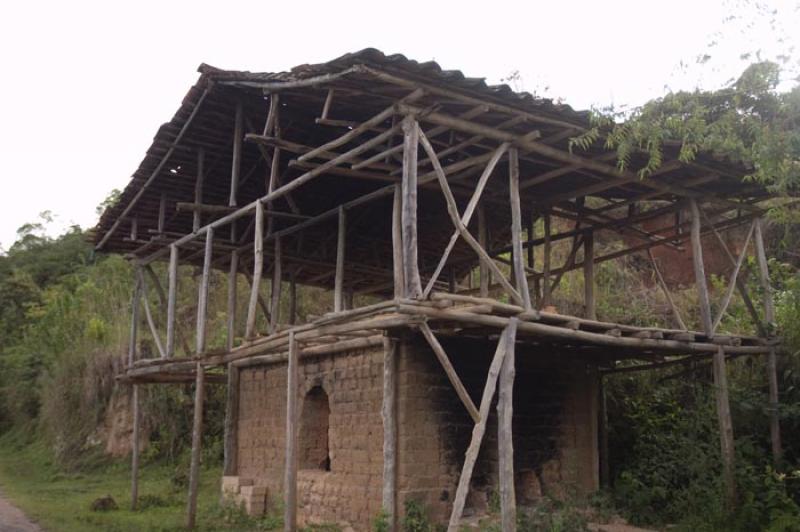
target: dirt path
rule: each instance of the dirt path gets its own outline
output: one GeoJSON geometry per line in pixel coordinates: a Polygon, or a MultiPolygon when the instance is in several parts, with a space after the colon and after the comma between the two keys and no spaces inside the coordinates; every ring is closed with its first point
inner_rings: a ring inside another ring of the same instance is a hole
{"type": "Polygon", "coordinates": [[[0,532],[41,532],[41,530],[37,525],[27,518],[24,513],[5,498],[0,491],[0,532]]]}

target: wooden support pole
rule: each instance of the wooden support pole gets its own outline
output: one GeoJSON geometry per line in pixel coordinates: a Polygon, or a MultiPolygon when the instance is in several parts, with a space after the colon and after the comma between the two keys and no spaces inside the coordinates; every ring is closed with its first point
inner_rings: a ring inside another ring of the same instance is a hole
{"type": "Polygon", "coordinates": [[[130,233],[130,239],[134,241],[138,240],[138,221],[137,217],[133,217],[131,220],[130,233]]]}
{"type": "Polygon", "coordinates": [[[694,270],[702,323],[704,333],[709,337],[713,336],[713,325],[708,288],[704,269],[701,232],[701,222],[699,209],[697,203],[694,199],[690,199],[689,203],[691,211],[691,242],[694,270]]]}
{"type": "Polygon", "coordinates": [[[515,342],[507,342],[507,350],[500,371],[497,409],[498,417],[498,452],[499,486],[502,532],[516,532],[516,505],[514,481],[513,430],[513,391],[515,372],[515,342]]]}
{"type": "Polygon", "coordinates": [[[177,308],[178,272],[179,248],[174,244],[170,244],[170,257],[168,271],[167,317],[167,335],[166,358],[174,357],[175,349],[176,314],[177,308]]]}
{"type": "Polygon", "coordinates": [[[515,342],[518,319],[512,317],[499,339],[496,351],[490,366],[480,405],[479,420],[474,426],[470,443],[465,455],[465,459],[454,499],[453,507],[448,526],[448,532],[458,532],[461,518],[466,500],[473,471],[485,432],[492,400],[495,393],[499,373],[509,345],[515,342]]]}
{"type": "Polygon", "coordinates": [[[195,525],[197,505],[197,494],[199,481],[202,434],[203,426],[203,412],[205,377],[205,373],[202,365],[199,361],[196,365],[196,372],[192,442],[187,507],[187,511],[186,528],[193,529],[195,525]]]}
{"type": "Polygon", "coordinates": [[[384,336],[383,400],[382,406],[383,436],[383,475],[382,508],[388,514],[389,530],[395,530],[397,522],[397,501],[396,497],[397,465],[397,340],[384,336]]]}
{"type": "MultiPolygon", "coordinates": [[[[763,296],[764,315],[768,334],[772,335],[775,325],[775,313],[767,259],[763,236],[762,221],[759,217],[754,220],[755,238],[755,243],[759,273],[763,296]]],[[[776,464],[780,461],[782,454],[782,446],[779,416],[779,394],[777,370],[777,354],[774,348],[769,351],[767,361],[767,369],[769,385],[770,419],[770,429],[773,459],[776,464]]]]}
{"type": "Polygon", "coordinates": [[[196,354],[200,355],[204,354],[206,346],[206,328],[207,318],[208,296],[211,271],[211,264],[213,256],[213,240],[214,230],[210,228],[206,233],[206,237],[204,255],[203,271],[199,288],[197,317],[196,330],[196,354]]]}
{"type": "Polygon", "coordinates": [[[128,354],[128,366],[131,367],[137,358],[137,346],[139,318],[139,307],[143,291],[141,271],[141,267],[137,266],[134,278],[134,288],[132,297],[130,310],[131,314],[131,319],[128,354]]]}
{"type": "Polygon", "coordinates": [[[713,357],[713,371],[721,450],[727,510],[732,511],[735,504],[736,492],[734,464],[734,438],[732,421],[729,402],[726,370],[725,349],[720,345],[713,357]]]}
{"type": "Polygon", "coordinates": [[[245,338],[249,339],[253,338],[256,333],[256,319],[259,294],[263,269],[264,256],[263,251],[264,211],[263,204],[259,201],[256,205],[254,236],[254,264],[252,282],[246,325],[245,338]]]}
{"type": "Polygon", "coordinates": [[[160,235],[164,232],[165,228],[166,215],[167,203],[167,196],[166,192],[162,191],[160,195],[158,216],[157,223],[157,231],[160,235]]]}
{"type": "Polygon", "coordinates": [[[237,102],[235,112],[232,162],[231,171],[231,181],[230,185],[229,206],[237,206],[237,201],[240,172],[242,156],[242,145],[244,134],[243,111],[243,106],[241,102],[237,102]]]}
{"type": "Polygon", "coordinates": [[[722,301],[717,312],[717,316],[712,325],[714,333],[718,329],[731,300],[733,293],[737,286],[738,276],[747,254],[747,250],[757,221],[755,219],[751,225],[732,273],[730,274],[728,286],[722,301]]]}
{"type": "Polygon", "coordinates": [[[404,279],[405,283],[404,298],[417,299],[422,293],[421,281],[418,264],[417,215],[417,168],[419,132],[415,119],[411,116],[406,116],[401,123],[404,135],[402,190],[402,214],[401,218],[403,250],[404,279]]]}
{"type": "MultiPolygon", "coordinates": [[[[485,249],[489,249],[488,236],[488,229],[485,211],[481,204],[478,208],[478,222],[479,244],[485,249]]],[[[480,297],[488,297],[490,281],[489,276],[489,268],[485,261],[481,260],[479,267],[479,293],[480,297]]]]}
{"type": "MultiPolygon", "coordinates": [[[[204,165],[205,153],[204,148],[199,148],[197,154],[197,171],[194,194],[194,203],[199,205],[203,204],[204,165]]],[[[201,226],[201,212],[197,208],[193,213],[193,232],[197,232],[201,226]]]]}
{"type": "Polygon", "coordinates": [[[522,299],[522,306],[527,310],[532,309],[526,274],[524,266],[524,261],[521,240],[522,229],[521,224],[521,212],[519,188],[519,155],[516,147],[509,148],[509,198],[511,206],[512,222],[512,261],[516,287],[520,294],[522,299]]]}
{"type": "Polygon", "coordinates": [[[239,255],[237,250],[232,250],[231,255],[230,266],[228,276],[227,299],[227,317],[226,348],[229,352],[233,349],[235,341],[236,327],[237,288],[238,259],[239,255]]]}
{"type": "Polygon", "coordinates": [[[298,435],[298,386],[299,372],[298,363],[299,349],[295,337],[294,331],[289,331],[289,344],[287,386],[286,436],[285,457],[285,475],[284,484],[285,502],[284,527],[286,532],[293,532],[297,530],[297,479],[298,457],[297,453],[298,435]]]}
{"type": "Polygon", "coordinates": [[[140,429],[141,419],[139,399],[139,385],[134,383],[132,386],[132,407],[133,411],[131,443],[131,510],[136,511],[138,505],[139,449],[140,429]]]}
{"type": "Polygon", "coordinates": [[[282,239],[277,237],[274,241],[273,274],[271,285],[270,332],[276,331],[280,320],[280,307],[282,288],[282,239]]]}
{"type": "Polygon", "coordinates": [[[142,293],[141,300],[142,305],[145,311],[145,316],[155,345],[160,357],[165,359],[166,355],[166,351],[163,345],[151,311],[147,294],[147,285],[145,281],[144,276],[140,269],[137,273],[141,286],[142,293]]]}
{"type": "MultiPolygon", "coordinates": [[[[535,238],[535,223],[537,218],[536,214],[532,214],[527,221],[527,241],[533,241],[535,238]]],[[[527,267],[531,270],[533,270],[535,265],[535,249],[533,245],[528,245],[526,249],[527,253],[527,267]]]]}
{"type": "Polygon", "coordinates": [[[238,473],[238,425],[239,403],[239,393],[240,369],[233,364],[228,362],[227,370],[226,406],[224,424],[224,453],[223,476],[236,476],[238,473]]]}
{"type": "Polygon", "coordinates": [[[402,298],[405,294],[405,288],[404,273],[405,269],[402,236],[402,192],[400,186],[396,186],[394,190],[392,217],[392,238],[393,262],[394,294],[395,298],[402,298]]]}
{"type": "Polygon", "coordinates": [[[585,317],[592,320],[596,319],[595,287],[594,266],[594,232],[590,230],[585,233],[583,242],[584,246],[583,274],[584,278],[584,293],[585,317]]]}
{"type": "Polygon", "coordinates": [[[337,312],[344,310],[344,296],[343,291],[344,273],[344,269],[346,242],[346,213],[343,207],[339,206],[337,250],[334,290],[334,311],[337,312]]]}
{"type": "Polygon", "coordinates": [[[542,297],[541,302],[542,308],[544,308],[551,305],[551,286],[550,282],[551,270],[551,217],[549,213],[544,215],[544,248],[542,284],[542,297]]]}

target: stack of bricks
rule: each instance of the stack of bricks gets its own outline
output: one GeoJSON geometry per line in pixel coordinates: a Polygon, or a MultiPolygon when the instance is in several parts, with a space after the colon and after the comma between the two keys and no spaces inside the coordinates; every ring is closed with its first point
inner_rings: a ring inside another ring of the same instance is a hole
{"type": "Polygon", "coordinates": [[[223,476],[222,483],[222,487],[223,499],[228,503],[240,507],[250,516],[259,516],[263,515],[266,509],[267,497],[267,487],[255,485],[253,479],[242,478],[237,476],[223,476]]]}

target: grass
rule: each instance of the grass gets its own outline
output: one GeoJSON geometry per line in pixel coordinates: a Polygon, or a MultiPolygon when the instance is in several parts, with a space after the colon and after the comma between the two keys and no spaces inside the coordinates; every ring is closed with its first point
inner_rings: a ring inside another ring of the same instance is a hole
{"type": "MultiPolygon", "coordinates": [[[[18,432],[4,435],[0,440],[0,487],[4,495],[47,531],[72,532],[102,531],[106,532],[147,531],[175,531],[184,529],[186,488],[173,485],[175,465],[149,464],[140,469],[140,510],[130,511],[130,467],[126,461],[92,460],[76,473],[64,473],[53,462],[50,450],[39,440],[31,440],[18,432]],[[93,512],[90,508],[94,500],[109,495],[113,497],[120,509],[106,512],[93,512]]],[[[202,469],[198,501],[198,530],[210,531],[215,530],[273,530],[282,528],[282,521],[273,517],[254,519],[243,515],[238,509],[221,506],[219,502],[219,481],[221,473],[217,466],[202,469]]]]}

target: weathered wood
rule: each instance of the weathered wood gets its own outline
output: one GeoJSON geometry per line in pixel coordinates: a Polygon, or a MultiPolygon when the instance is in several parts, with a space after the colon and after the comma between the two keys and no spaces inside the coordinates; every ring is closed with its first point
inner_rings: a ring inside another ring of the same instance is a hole
{"type": "Polygon", "coordinates": [[[131,240],[134,241],[138,240],[138,218],[134,216],[131,220],[130,231],[130,235],[129,235],[131,240]]]}
{"type": "Polygon", "coordinates": [[[197,493],[199,481],[202,436],[203,424],[203,406],[205,394],[205,372],[201,362],[196,362],[196,372],[192,442],[187,505],[187,511],[186,528],[193,529],[195,525],[197,505],[197,493]]]}
{"type": "Polygon", "coordinates": [[[137,357],[138,324],[139,320],[139,306],[143,291],[141,271],[140,267],[137,267],[137,271],[134,277],[134,289],[130,305],[131,318],[128,355],[128,365],[132,366],[137,357]]]}
{"type": "Polygon", "coordinates": [[[231,255],[228,277],[227,296],[227,310],[226,333],[226,347],[228,351],[232,350],[235,342],[236,328],[237,289],[238,259],[239,255],[237,250],[232,250],[231,255]]]}
{"type": "Polygon", "coordinates": [[[160,358],[166,358],[166,351],[163,345],[154,320],[147,295],[147,286],[143,274],[140,269],[137,273],[138,278],[141,285],[141,296],[140,301],[144,309],[147,323],[160,358]]]}
{"type": "Polygon", "coordinates": [[[393,273],[394,291],[395,298],[405,297],[405,285],[404,276],[405,270],[404,261],[402,227],[402,191],[400,186],[395,186],[393,199],[392,224],[393,273]]]}
{"type": "Polygon", "coordinates": [[[523,258],[521,240],[522,226],[519,187],[519,155],[516,147],[509,148],[509,200],[511,205],[512,223],[511,234],[512,232],[512,258],[516,287],[522,298],[522,305],[527,311],[532,308],[523,258]]]}
{"type": "Polygon", "coordinates": [[[408,116],[403,119],[402,124],[404,136],[402,190],[402,214],[401,218],[405,290],[403,295],[407,298],[418,298],[422,293],[421,282],[418,265],[417,214],[417,160],[418,156],[419,130],[413,117],[408,116]]]}
{"type": "Polygon", "coordinates": [[[336,266],[334,288],[334,311],[337,312],[344,309],[343,293],[344,273],[344,268],[346,244],[346,212],[341,206],[339,209],[337,239],[337,245],[336,266]]]}
{"type": "Polygon", "coordinates": [[[227,369],[226,405],[224,423],[224,453],[223,476],[237,476],[238,472],[238,425],[239,403],[239,393],[240,371],[235,365],[228,363],[227,369]]]}
{"type": "Polygon", "coordinates": [[[137,510],[138,502],[139,452],[139,445],[141,417],[139,399],[139,384],[132,384],[132,407],[133,413],[132,418],[131,453],[131,508],[133,511],[137,510]]]}
{"type": "MultiPolygon", "coordinates": [[[[199,148],[197,154],[197,170],[194,194],[194,204],[203,204],[204,166],[205,152],[203,148],[199,148]]],[[[201,213],[198,209],[193,212],[193,232],[197,232],[201,226],[201,213]]]]}
{"type": "Polygon", "coordinates": [[[233,140],[233,150],[231,168],[231,176],[229,200],[229,206],[237,206],[237,200],[242,157],[242,144],[244,136],[243,107],[241,101],[237,101],[235,110],[233,140]]]}
{"type": "Polygon", "coordinates": [[[495,393],[499,373],[509,345],[515,343],[517,319],[511,319],[500,337],[494,356],[489,369],[480,405],[479,420],[474,426],[470,443],[466,452],[465,458],[455,496],[448,527],[448,532],[458,532],[460,521],[468,493],[473,470],[485,432],[492,400],[495,393]]]}
{"type": "MultiPolygon", "coordinates": [[[[478,209],[478,234],[479,244],[485,249],[489,249],[487,220],[486,219],[485,210],[481,204],[478,209]]],[[[485,262],[481,260],[479,267],[479,293],[480,297],[488,297],[490,281],[489,276],[489,269],[485,262]]],[[[456,236],[458,233],[456,230],[456,236]]]]}
{"type": "Polygon", "coordinates": [[[468,412],[475,423],[480,422],[480,416],[479,412],[449,359],[444,349],[438,341],[431,329],[425,322],[420,325],[420,330],[437,357],[454,389],[468,412]]]}
{"type": "Polygon", "coordinates": [[[516,532],[516,505],[514,479],[513,426],[513,391],[515,372],[515,345],[513,341],[508,341],[506,353],[500,371],[497,409],[498,417],[498,453],[499,485],[501,517],[502,532],[516,532]]]}
{"type": "MultiPolygon", "coordinates": [[[[782,455],[782,446],[779,416],[779,395],[777,369],[777,354],[774,348],[768,352],[767,369],[769,388],[770,418],[770,426],[771,444],[774,462],[777,464],[780,460],[782,455]]],[[[768,333],[772,334],[775,326],[775,313],[767,259],[763,236],[762,223],[761,218],[756,218],[754,222],[755,236],[755,243],[760,280],[763,294],[763,300],[764,314],[768,329],[768,333]]]]}
{"type": "Polygon", "coordinates": [[[690,199],[689,202],[691,213],[691,244],[696,286],[697,289],[702,323],[704,333],[709,337],[713,337],[713,324],[711,312],[710,301],[703,261],[700,212],[697,203],[694,199],[690,199]]]}
{"type": "Polygon", "coordinates": [[[160,195],[158,216],[157,223],[157,231],[159,234],[164,232],[165,228],[166,217],[167,203],[167,196],[166,192],[162,191],[160,195]]]}
{"type": "Polygon", "coordinates": [[[595,287],[594,266],[594,232],[590,229],[584,236],[584,255],[583,266],[584,288],[584,299],[585,317],[592,320],[596,319],[595,287]]]}
{"type": "Polygon", "coordinates": [[[296,340],[294,331],[289,331],[289,351],[288,356],[286,428],[285,463],[285,473],[284,486],[285,502],[284,527],[287,532],[294,532],[297,528],[297,485],[298,451],[297,447],[298,441],[298,399],[299,369],[298,362],[299,350],[296,340]]]}
{"type": "Polygon", "coordinates": [[[734,291],[737,285],[738,276],[747,254],[747,250],[756,224],[756,219],[751,225],[739,256],[734,267],[733,271],[730,275],[728,286],[722,301],[719,307],[718,312],[712,327],[714,332],[718,329],[731,300],[734,291]]]}
{"type": "Polygon", "coordinates": [[[208,230],[206,236],[203,270],[199,288],[197,316],[196,331],[196,354],[201,355],[205,352],[206,344],[206,330],[207,318],[208,296],[211,271],[211,264],[213,256],[213,240],[214,230],[208,230]]]}
{"type": "Polygon", "coordinates": [[[672,312],[674,318],[679,327],[688,332],[688,328],[684,322],[669,290],[669,288],[662,275],[651,249],[647,249],[647,255],[655,273],[657,282],[665,296],[672,312]]]}
{"type": "Polygon", "coordinates": [[[390,530],[395,530],[397,521],[397,500],[396,496],[397,478],[397,356],[398,344],[396,340],[385,336],[383,340],[384,353],[383,376],[383,394],[382,411],[383,433],[383,473],[382,508],[388,515],[390,530]]]}
{"type": "Polygon", "coordinates": [[[264,221],[263,204],[259,201],[256,205],[254,234],[254,262],[251,292],[248,309],[245,334],[245,339],[251,339],[256,333],[256,320],[258,300],[260,292],[264,258],[263,248],[264,242],[263,236],[264,228],[264,221]]]}
{"type": "Polygon", "coordinates": [[[603,375],[599,375],[599,411],[598,415],[599,431],[598,429],[600,442],[599,447],[600,475],[600,481],[601,487],[606,488],[610,487],[610,465],[609,460],[610,456],[609,451],[608,422],[607,399],[606,388],[603,375]]]}
{"type": "Polygon", "coordinates": [[[730,512],[735,506],[736,493],[734,455],[734,435],[729,401],[725,357],[725,348],[719,346],[713,357],[713,372],[715,387],[715,392],[723,467],[723,477],[725,488],[726,504],[727,508],[730,512]]]}
{"type": "Polygon", "coordinates": [[[168,288],[167,311],[167,333],[166,358],[170,358],[174,356],[175,350],[176,315],[177,307],[178,271],[179,249],[174,243],[170,247],[170,256],[168,272],[168,288]]]}
{"type": "Polygon", "coordinates": [[[544,218],[544,241],[543,262],[542,285],[541,307],[544,308],[551,305],[551,286],[550,282],[551,270],[551,217],[549,213],[545,213],[544,218]]]}
{"type": "Polygon", "coordinates": [[[270,331],[275,331],[280,321],[280,307],[282,288],[282,266],[283,262],[282,257],[282,238],[276,238],[274,242],[273,271],[273,275],[271,285],[270,329],[270,331]]]}

